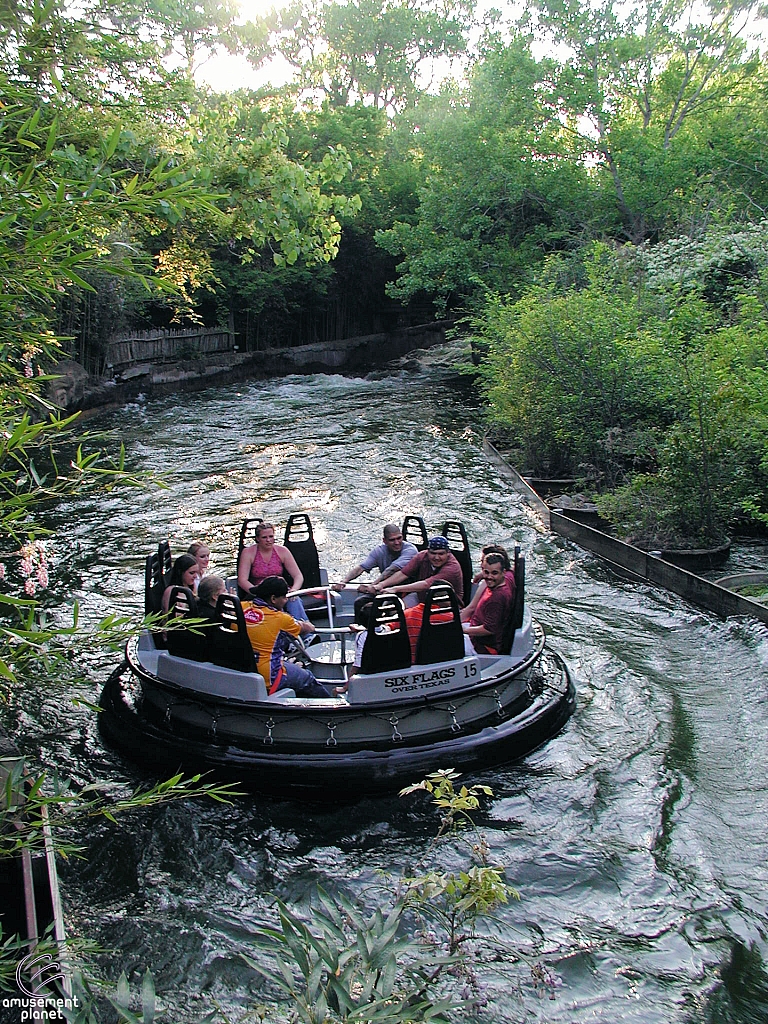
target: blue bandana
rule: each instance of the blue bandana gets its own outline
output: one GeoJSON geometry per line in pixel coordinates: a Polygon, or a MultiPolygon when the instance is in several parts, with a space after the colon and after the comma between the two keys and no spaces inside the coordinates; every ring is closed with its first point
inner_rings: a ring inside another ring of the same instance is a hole
{"type": "Polygon", "coordinates": [[[449,550],[449,544],[446,538],[442,536],[436,536],[428,540],[428,550],[449,550]]]}

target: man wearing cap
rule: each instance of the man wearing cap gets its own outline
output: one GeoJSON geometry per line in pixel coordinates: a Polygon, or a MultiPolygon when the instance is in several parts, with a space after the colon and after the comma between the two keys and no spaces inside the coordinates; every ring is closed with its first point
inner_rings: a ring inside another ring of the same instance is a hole
{"type": "Polygon", "coordinates": [[[360,586],[360,590],[373,595],[383,592],[400,594],[404,596],[414,595],[407,603],[412,604],[416,601],[422,601],[424,593],[436,582],[447,582],[453,588],[462,606],[463,576],[461,567],[458,561],[450,551],[447,539],[441,535],[430,539],[426,550],[418,553],[401,569],[382,582],[377,582],[366,587],[360,586]]]}
{"type": "Polygon", "coordinates": [[[333,586],[335,590],[342,590],[346,584],[357,578],[364,572],[378,569],[380,574],[373,582],[379,583],[401,570],[418,554],[416,547],[410,543],[404,542],[402,531],[400,527],[394,524],[388,524],[383,527],[383,543],[374,548],[360,563],[350,570],[340,583],[333,586]]]}

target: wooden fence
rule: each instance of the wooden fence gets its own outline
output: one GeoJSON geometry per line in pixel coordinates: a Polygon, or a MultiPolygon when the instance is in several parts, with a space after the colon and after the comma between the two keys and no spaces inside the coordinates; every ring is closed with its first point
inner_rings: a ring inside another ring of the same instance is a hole
{"type": "Polygon", "coordinates": [[[111,340],[105,347],[104,364],[106,369],[113,372],[136,363],[159,363],[197,357],[213,353],[233,351],[236,347],[236,336],[228,331],[216,328],[210,329],[165,330],[161,329],[133,333],[129,336],[111,340]]]}

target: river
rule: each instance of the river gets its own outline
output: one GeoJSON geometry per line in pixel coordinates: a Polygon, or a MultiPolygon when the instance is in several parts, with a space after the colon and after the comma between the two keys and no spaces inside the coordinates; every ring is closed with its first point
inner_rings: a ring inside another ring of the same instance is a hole
{"type": "MultiPolygon", "coordinates": [[[[722,621],[650,586],[619,580],[590,555],[539,529],[517,497],[498,481],[482,453],[480,416],[470,383],[435,357],[362,378],[335,376],[292,377],[241,384],[103,413],[88,427],[114,430],[125,442],[129,468],[161,473],[167,486],[78,498],[55,510],[57,581],[80,601],[85,621],[142,608],[142,558],[166,535],[177,553],[199,536],[212,546],[212,571],[231,574],[240,522],[256,513],[282,524],[290,511],[309,511],[323,562],[336,577],[378,541],[382,524],[418,512],[438,530],[444,518],[463,519],[475,552],[484,542],[520,543],[527,555],[527,599],[577,679],[577,711],[563,733],[525,761],[478,777],[494,789],[477,822],[519,896],[482,927],[486,949],[478,968],[487,1020],[583,1024],[594,1021],[696,1024],[764,1024],[768,1018],[766,825],[767,819],[768,641],[764,627],[750,621],[722,621]]],[[[152,970],[172,1024],[197,1021],[218,1004],[231,1022],[261,1019],[248,1013],[267,999],[262,981],[240,958],[275,893],[290,902],[303,898],[315,883],[363,896],[379,871],[399,873],[427,850],[439,819],[426,805],[393,796],[325,810],[247,796],[228,808],[205,801],[179,803],[94,827],[82,834],[83,858],[62,863],[61,874],[69,931],[102,947],[94,960],[110,977],[152,970]]],[[[146,780],[141,770],[102,744],[91,711],[46,688],[16,718],[28,748],[81,783],[100,781],[116,792],[146,780]]],[[[102,656],[91,659],[79,695],[94,702],[111,663],[102,656]]],[[[433,854],[438,868],[460,864],[461,846],[449,839],[433,854]]]]}

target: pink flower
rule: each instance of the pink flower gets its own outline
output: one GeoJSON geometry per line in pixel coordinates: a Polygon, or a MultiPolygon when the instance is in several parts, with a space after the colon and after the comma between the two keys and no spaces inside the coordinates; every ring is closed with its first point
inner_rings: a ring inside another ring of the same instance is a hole
{"type": "Polygon", "coordinates": [[[25,579],[24,588],[25,593],[29,596],[34,596],[36,592],[36,584],[31,578],[25,579]]]}
{"type": "Polygon", "coordinates": [[[44,588],[48,586],[49,580],[47,568],[42,562],[38,567],[36,575],[38,584],[44,588]]]}
{"type": "Polygon", "coordinates": [[[4,563],[0,563],[0,581],[5,580],[6,571],[6,567],[4,563]]]}

